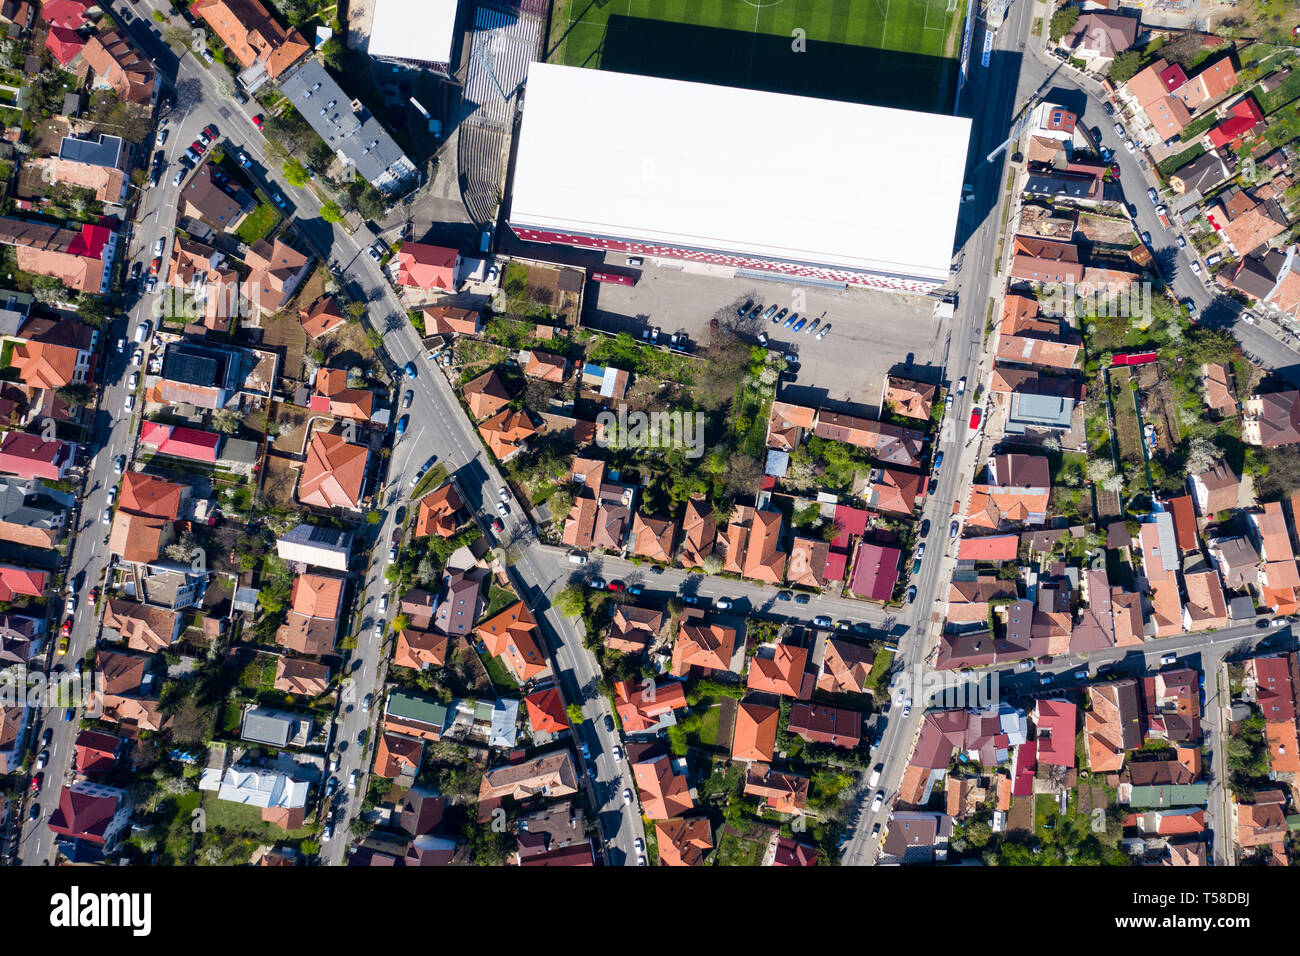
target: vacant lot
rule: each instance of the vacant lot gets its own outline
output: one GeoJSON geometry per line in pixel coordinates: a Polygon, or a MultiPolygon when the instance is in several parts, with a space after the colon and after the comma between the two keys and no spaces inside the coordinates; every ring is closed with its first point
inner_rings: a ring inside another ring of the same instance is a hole
{"type": "Polygon", "coordinates": [[[604,3],[587,0],[558,0],[553,7],[548,60],[568,65],[913,109],[946,111],[952,101],[965,7],[965,0],[910,0],[890,3],[879,0],[785,0],[761,4],[746,0],[614,0],[604,3]]]}

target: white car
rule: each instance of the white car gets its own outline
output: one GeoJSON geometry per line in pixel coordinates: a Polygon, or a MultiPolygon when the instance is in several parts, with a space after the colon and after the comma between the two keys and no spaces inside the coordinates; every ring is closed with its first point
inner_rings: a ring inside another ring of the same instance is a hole
{"type": "Polygon", "coordinates": [[[1131,140],[1125,140],[1125,149],[1131,153],[1135,151],[1135,143],[1131,140]]]}
{"type": "Polygon", "coordinates": [[[353,770],[349,777],[347,786],[349,790],[355,790],[359,777],[359,771],[353,770]]]}
{"type": "Polygon", "coordinates": [[[105,509],[102,516],[102,522],[106,524],[111,524],[113,511],[111,507],[105,509]]]}
{"type": "Polygon", "coordinates": [[[623,758],[622,748],[616,745],[612,749],[612,755],[615,762],[621,762],[623,758]]]}
{"type": "Polygon", "coordinates": [[[322,841],[326,842],[333,838],[333,829],[331,824],[326,824],[322,832],[322,841]]]}
{"type": "Polygon", "coordinates": [[[909,703],[905,704],[903,711],[903,718],[905,719],[910,716],[911,705],[909,701],[909,703]]]}
{"type": "Polygon", "coordinates": [[[1160,661],[1160,666],[1166,666],[1175,663],[1177,658],[1175,654],[1170,653],[1161,656],[1160,661]]]}
{"type": "Polygon", "coordinates": [[[638,837],[639,838],[634,839],[634,849],[639,853],[644,851],[644,843],[643,839],[638,837]]]}
{"type": "Polygon", "coordinates": [[[132,364],[135,366],[139,366],[143,364],[144,358],[144,354],[142,349],[137,348],[133,351],[132,358],[132,364]]]}
{"type": "Polygon", "coordinates": [[[136,404],[136,398],[135,394],[129,394],[126,398],[124,405],[125,410],[130,413],[133,412],[136,404]]]}
{"type": "Polygon", "coordinates": [[[389,597],[388,593],[383,593],[379,599],[378,610],[380,614],[384,614],[388,611],[389,597]]]}
{"type": "Polygon", "coordinates": [[[74,613],[76,605],[76,599],[75,594],[67,598],[65,602],[65,613],[70,615],[74,613]]]}
{"type": "Polygon", "coordinates": [[[160,256],[163,254],[165,247],[165,238],[161,237],[157,241],[154,248],[154,256],[160,256]]]}
{"type": "Polygon", "coordinates": [[[871,807],[871,812],[874,813],[879,811],[883,805],[884,795],[884,791],[878,791],[873,800],[871,807]]]}
{"type": "Polygon", "coordinates": [[[183,167],[178,169],[172,181],[174,186],[179,186],[184,177],[186,169],[183,167]]]}
{"type": "Polygon", "coordinates": [[[646,866],[647,864],[646,857],[643,855],[637,855],[637,866],[646,866]]]}
{"type": "Polygon", "coordinates": [[[390,550],[388,554],[387,563],[391,564],[396,561],[398,554],[398,547],[395,545],[390,548],[390,550]]]}
{"type": "Polygon", "coordinates": [[[632,793],[630,789],[625,789],[623,792],[623,802],[625,806],[630,806],[633,800],[632,793]]]}
{"type": "Polygon", "coordinates": [[[507,502],[511,496],[507,486],[502,486],[499,490],[499,497],[502,502],[507,502]]]}
{"type": "Polygon", "coordinates": [[[966,386],[966,378],[962,377],[959,381],[957,385],[956,394],[959,395],[963,394],[966,386]]]}
{"type": "Polygon", "coordinates": [[[497,503],[496,509],[499,515],[503,517],[508,516],[510,512],[508,505],[503,500],[497,503]]]}
{"type": "Polygon", "coordinates": [[[1190,268],[1193,274],[1198,276],[1201,272],[1201,268],[1198,262],[1194,260],[1190,264],[1190,268]]]}
{"type": "Polygon", "coordinates": [[[136,389],[139,384],[139,372],[132,372],[128,380],[128,388],[132,390],[136,389]]]}
{"type": "Polygon", "coordinates": [[[111,506],[115,504],[116,499],[118,492],[118,487],[116,485],[109,487],[107,498],[107,504],[111,506]]]}

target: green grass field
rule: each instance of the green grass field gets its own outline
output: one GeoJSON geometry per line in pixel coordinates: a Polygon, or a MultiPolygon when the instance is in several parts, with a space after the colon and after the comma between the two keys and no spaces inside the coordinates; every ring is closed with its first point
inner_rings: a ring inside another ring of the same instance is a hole
{"type": "Polygon", "coordinates": [[[557,0],[553,9],[547,60],[563,64],[865,103],[947,112],[951,105],[967,0],[557,0]]]}

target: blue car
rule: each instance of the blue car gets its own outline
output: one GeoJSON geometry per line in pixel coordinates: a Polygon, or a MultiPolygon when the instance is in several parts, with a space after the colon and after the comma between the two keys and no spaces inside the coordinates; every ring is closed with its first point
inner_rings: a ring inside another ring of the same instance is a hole
{"type": "Polygon", "coordinates": [[[414,362],[408,362],[404,367],[405,376],[411,379],[415,379],[417,376],[417,370],[414,362]]]}
{"type": "Polygon", "coordinates": [[[64,712],[63,718],[64,722],[71,722],[73,719],[75,713],[74,709],[70,708],[66,708],[64,712]]]}
{"type": "Polygon", "coordinates": [[[801,318],[793,327],[793,332],[798,333],[804,328],[807,323],[807,318],[801,318]]]}
{"type": "Polygon", "coordinates": [[[789,314],[790,315],[783,324],[782,328],[791,328],[798,319],[798,312],[789,314]]]}
{"type": "Polygon", "coordinates": [[[396,427],[396,435],[400,437],[406,429],[409,422],[409,415],[404,415],[399,418],[396,427]]]}

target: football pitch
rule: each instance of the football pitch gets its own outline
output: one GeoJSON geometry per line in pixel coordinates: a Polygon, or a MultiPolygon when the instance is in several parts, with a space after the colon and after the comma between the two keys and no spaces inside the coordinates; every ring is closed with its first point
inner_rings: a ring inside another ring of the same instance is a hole
{"type": "Polygon", "coordinates": [[[938,112],[951,110],[967,0],[555,0],[546,60],[567,65],[938,112]]]}

